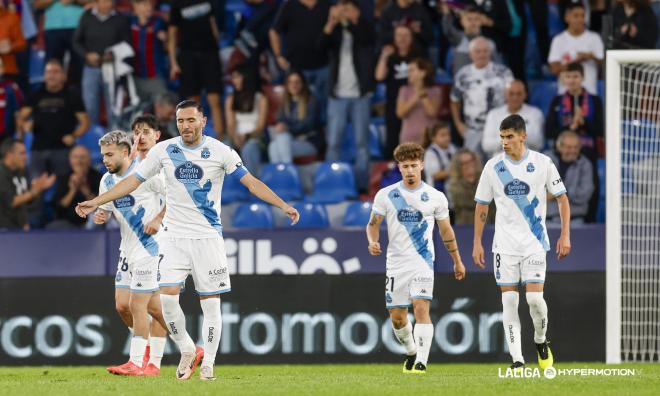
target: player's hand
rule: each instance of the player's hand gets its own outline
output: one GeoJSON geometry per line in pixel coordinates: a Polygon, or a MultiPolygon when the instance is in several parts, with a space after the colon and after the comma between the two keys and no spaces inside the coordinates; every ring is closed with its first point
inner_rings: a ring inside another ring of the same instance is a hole
{"type": "Polygon", "coordinates": [[[479,268],[483,269],[485,268],[485,264],[484,251],[482,246],[481,243],[475,243],[473,249],[472,257],[474,262],[479,268]]]}
{"type": "Polygon", "coordinates": [[[379,242],[370,242],[368,246],[368,250],[371,255],[376,256],[380,255],[382,252],[379,242]]]}
{"type": "Polygon", "coordinates": [[[95,211],[98,207],[98,206],[93,199],[89,201],[85,201],[81,203],[78,203],[75,209],[76,212],[80,217],[85,218],[91,213],[95,211]]]}
{"type": "Polygon", "coordinates": [[[148,222],[144,225],[144,230],[146,234],[151,235],[155,235],[159,230],[161,223],[160,219],[157,215],[157,217],[148,222]]]}
{"type": "Polygon", "coordinates": [[[556,252],[558,256],[557,256],[559,260],[560,260],[565,257],[569,254],[571,250],[571,245],[569,236],[561,235],[557,242],[556,252]]]}
{"type": "Polygon", "coordinates": [[[94,224],[100,225],[105,224],[109,219],[109,213],[103,210],[99,210],[95,212],[93,219],[94,224]]]}
{"type": "Polygon", "coordinates": [[[291,225],[294,225],[299,222],[300,216],[299,212],[293,207],[288,205],[286,207],[282,209],[287,216],[291,219],[291,225]]]}
{"type": "Polygon", "coordinates": [[[460,281],[464,279],[466,275],[466,271],[465,267],[462,262],[463,261],[457,261],[459,262],[455,262],[453,266],[454,270],[455,279],[460,281]]]}

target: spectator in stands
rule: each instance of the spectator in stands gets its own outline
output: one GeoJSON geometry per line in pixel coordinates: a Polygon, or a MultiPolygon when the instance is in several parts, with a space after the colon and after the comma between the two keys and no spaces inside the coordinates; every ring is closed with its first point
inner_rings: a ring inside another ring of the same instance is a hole
{"type": "Polygon", "coordinates": [[[328,52],[318,44],[323,34],[323,29],[328,19],[330,4],[329,0],[289,0],[281,3],[269,34],[271,47],[278,65],[285,72],[296,70],[303,72],[314,93],[317,97],[322,119],[324,119],[327,104],[329,71],[328,64],[328,52]]]}
{"type": "Polygon", "coordinates": [[[84,134],[89,127],[89,119],[79,93],[73,88],[65,87],[66,77],[62,64],[57,60],[53,59],[46,63],[44,75],[44,87],[33,93],[21,111],[22,133],[32,131],[34,137],[32,145],[30,168],[30,175],[37,175],[47,172],[63,175],[69,173],[69,162],[68,158],[69,150],[75,143],[76,139],[84,134]]]}
{"type": "Polygon", "coordinates": [[[263,0],[244,0],[250,6],[251,14],[238,33],[234,44],[242,60],[240,63],[245,62],[253,67],[256,72],[259,68],[261,56],[269,47],[269,31],[277,12],[277,8],[275,2],[263,0]]]}
{"type": "Polygon", "coordinates": [[[361,13],[357,0],[340,0],[338,4],[331,8],[323,30],[322,43],[330,52],[330,94],[327,111],[327,145],[326,160],[331,161],[339,161],[341,156],[341,148],[344,138],[347,120],[351,121],[356,144],[355,172],[357,186],[366,189],[368,181],[369,152],[368,148],[371,96],[374,89],[374,72],[373,57],[375,41],[375,34],[369,22],[361,13]]]}
{"type": "Polygon", "coordinates": [[[451,136],[449,124],[443,121],[439,121],[433,125],[426,128],[423,146],[426,149],[424,157],[424,171],[426,183],[440,191],[445,192],[445,184],[448,177],[452,158],[456,153],[457,149],[451,142],[451,136]]]}
{"type": "Polygon", "coordinates": [[[502,146],[499,127],[502,120],[508,116],[514,114],[518,114],[525,120],[527,137],[526,144],[528,148],[538,151],[542,149],[544,145],[544,116],[542,111],[536,107],[526,104],[527,93],[524,83],[519,80],[513,80],[507,86],[505,94],[506,104],[500,107],[490,110],[487,115],[482,140],[482,149],[485,154],[487,159],[502,151],[502,146]]]}
{"type": "Polygon", "coordinates": [[[55,208],[55,220],[46,226],[49,228],[78,228],[83,227],[86,223],[86,219],[82,218],[75,213],[75,208],[78,203],[95,198],[98,194],[99,185],[102,177],[100,173],[91,167],[91,157],[89,151],[83,146],[76,146],[69,152],[69,159],[71,172],[67,177],[61,178],[58,182],[54,198],[55,208]]]}
{"type": "Polygon", "coordinates": [[[19,118],[19,112],[20,108],[23,104],[23,95],[17,84],[13,81],[4,77],[4,68],[2,59],[0,57],[0,142],[5,139],[13,136],[17,129],[17,121],[19,118]]]}
{"type": "Polygon", "coordinates": [[[54,184],[56,179],[54,175],[43,174],[34,178],[29,185],[25,174],[27,162],[27,153],[25,145],[20,141],[12,139],[5,139],[0,145],[0,230],[22,229],[29,230],[27,210],[27,205],[40,195],[43,191],[49,188],[54,184]]]}
{"type": "Polygon", "coordinates": [[[84,11],[83,6],[88,2],[84,0],[41,0],[35,2],[35,9],[44,10],[44,19],[45,59],[57,59],[64,64],[65,54],[69,55],[68,73],[69,77],[69,81],[76,85],[80,84],[82,69],[82,59],[74,49],[73,44],[74,33],[81,17],[84,11]]]}
{"type": "Polygon", "coordinates": [[[434,85],[435,79],[433,64],[428,59],[422,58],[415,58],[409,65],[409,73],[408,84],[400,88],[397,103],[396,113],[398,117],[402,119],[402,125],[400,137],[400,143],[413,142],[420,144],[424,141],[424,129],[436,122],[441,102],[441,92],[439,88],[434,85]]]}
{"type": "Polygon", "coordinates": [[[481,155],[481,142],[487,114],[491,110],[505,104],[504,92],[507,85],[513,79],[512,72],[505,66],[491,61],[491,54],[493,49],[490,42],[482,37],[477,37],[471,41],[469,46],[472,63],[461,68],[455,77],[454,84],[451,94],[451,113],[454,124],[464,141],[464,147],[481,155]]]}
{"type": "MultiPolygon", "coordinates": [[[[448,198],[455,212],[455,224],[473,224],[475,205],[474,198],[482,170],[482,165],[481,160],[478,154],[464,147],[456,152],[452,160],[449,179],[447,181],[448,198]]],[[[494,220],[494,210],[489,210],[487,222],[491,224],[494,220]]],[[[491,205],[490,209],[494,209],[494,205],[491,205]]]]}
{"type": "MultiPolygon", "coordinates": [[[[576,224],[584,223],[589,210],[589,203],[595,190],[594,175],[592,164],[580,151],[581,145],[580,137],[575,132],[568,130],[561,133],[557,140],[557,152],[550,150],[546,153],[554,162],[566,188],[571,206],[571,223],[576,224]]],[[[546,222],[553,223],[559,223],[560,221],[558,206],[554,197],[548,194],[547,218],[546,222]]]]}
{"type": "Polygon", "coordinates": [[[322,140],[320,133],[319,109],[315,98],[310,91],[303,74],[293,71],[286,77],[284,97],[278,116],[276,125],[270,129],[271,141],[268,148],[270,162],[277,163],[293,163],[293,158],[318,155],[322,140]]]}
{"type": "Polygon", "coordinates": [[[174,93],[168,91],[156,96],[153,105],[153,113],[156,118],[160,128],[161,134],[161,139],[163,140],[179,136],[179,135],[176,123],[176,105],[178,104],[179,100],[178,96],[174,93]]]}
{"type": "Polygon", "coordinates": [[[215,15],[217,10],[212,0],[173,0],[171,4],[170,17],[168,31],[168,52],[170,64],[170,79],[180,78],[179,94],[183,97],[199,101],[201,93],[205,91],[207,100],[210,110],[213,127],[218,139],[222,140],[224,131],[222,112],[221,96],[223,88],[221,66],[219,52],[220,31],[217,25],[215,15]]]}
{"type": "Polygon", "coordinates": [[[101,99],[103,97],[108,125],[114,125],[114,114],[112,108],[113,98],[110,98],[109,86],[104,81],[102,71],[102,64],[113,61],[112,54],[108,51],[110,47],[122,42],[130,43],[130,32],[128,19],[114,9],[114,0],[94,0],[93,5],[82,15],[77,29],[74,34],[74,47],[80,56],[85,59],[82,78],[82,95],[89,118],[92,124],[99,124],[101,99]]]}
{"type": "Polygon", "coordinates": [[[420,57],[422,52],[414,41],[413,33],[410,27],[405,25],[399,25],[394,30],[394,39],[393,44],[388,44],[382,47],[381,53],[377,65],[375,75],[378,81],[385,81],[386,92],[385,107],[385,113],[386,135],[384,146],[384,153],[385,159],[393,159],[393,152],[400,140],[401,124],[401,120],[396,113],[396,106],[399,89],[408,83],[409,67],[410,62],[416,58],[420,57]]]}
{"type": "MultiPolygon", "coordinates": [[[[512,26],[512,22],[511,15],[509,11],[509,0],[467,0],[467,4],[477,9],[481,15],[481,28],[484,36],[494,41],[497,49],[501,52],[505,51],[507,45],[509,45],[509,36],[512,26]]],[[[514,6],[513,1],[510,6],[514,6]]]]}
{"type": "MultiPolygon", "coordinates": [[[[586,29],[585,20],[585,8],[581,2],[569,4],[566,8],[564,18],[567,24],[567,29],[552,39],[548,60],[552,73],[558,75],[566,68],[569,63],[577,62],[581,63],[584,69],[584,86],[591,94],[597,94],[598,66],[604,62],[604,48],[603,43],[599,35],[586,29]]],[[[566,90],[560,86],[559,92],[562,93],[566,90]]]]}
{"type": "Polygon", "coordinates": [[[421,3],[414,0],[394,0],[383,10],[380,20],[380,32],[381,45],[385,45],[392,42],[395,28],[400,25],[408,25],[414,33],[417,44],[425,50],[432,45],[433,37],[433,28],[430,17],[426,9],[421,3]]]}
{"type": "Polygon", "coordinates": [[[546,138],[552,140],[557,139],[559,133],[567,129],[576,132],[580,138],[582,152],[594,163],[597,157],[598,140],[604,137],[603,106],[600,98],[589,93],[583,86],[584,72],[581,63],[571,63],[560,73],[560,79],[567,92],[555,97],[551,103],[545,129],[546,138]]]}
{"type": "Polygon", "coordinates": [[[2,60],[6,77],[16,81],[20,73],[16,57],[16,53],[27,49],[27,43],[23,35],[21,28],[21,21],[19,15],[14,12],[10,11],[6,8],[4,0],[0,2],[0,60],[2,60]]]}
{"type": "Polygon", "coordinates": [[[131,38],[131,43],[136,55],[133,63],[136,89],[141,101],[146,102],[153,100],[156,96],[167,91],[166,82],[166,72],[165,67],[167,66],[164,45],[167,39],[166,24],[159,16],[154,15],[151,0],[133,0],[133,14],[130,18],[131,38]]]}
{"type": "Polygon", "coordinates": [[[613,37],[614,41],[612,47],[616,49],[654,49],[658,35],[658,24],[656,16],[650,6],[649,0],[618,0],[617,4],[612,11],[613,25],[613,37]]]}
{"type": "Polygon", "coordinates": [[[261,143],[266,125],[268,110],[268,100],[258,89],[257,77],[249,66],[245,65],[233,71],[231,75],[231,80],[234,90],[225,100],[225,110],[228,136],[232,141],[234,148],[239,151],[244,164],[251,173],[258,175],[261,163],[261,143]]]}
{"type": "MultiPolygon", "coordinates": [[[[471,63],[469,52],[469,42],[476,37],[482,36],[481,27],[483,20],[483,14],[476,8],[472,6],[468,7],[460,13],[460,23],[463,29],[461,30],[455,27],[453,14],[446,2],[441,2],[440,10],[443,15],[442,20],[442,28],[443,32],[447,37],[450,44],[453,48],[453,55],[451,69],[452,75],[455,75],[462,67],[471,63]]],[[[492,51],[492,60],[496,59],[496,51],[492,51]]],[[[491,43],[491,48],[495,48],[495,43],[488,39],[491,43]]]]}

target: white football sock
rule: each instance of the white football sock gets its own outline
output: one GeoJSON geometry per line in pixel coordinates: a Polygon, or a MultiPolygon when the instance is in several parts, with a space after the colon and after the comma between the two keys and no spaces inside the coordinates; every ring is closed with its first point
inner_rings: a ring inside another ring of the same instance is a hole
{"type": "Polygon", "coordinates": [[[163,316],[172,338],[180,349],[181,353],[195,353],[195,344],[187,332],[185,324],[186,321],[185,316],[179,304],[179,295],[172,295],[160,294],[163,316]]]}
{"type": "Polygon", "coordinates": [[[543,297],[543,292],[527,292],[526,297],[529,307],[535,330],[534,335],[534,340],[537,345],[546,341],[546,332],[548,323],[548,319],[547,317],[548,311],[546,303],[543,297]]]}
{"type": "Polygon", "coordinates": [[[521,329],[520,321],[518,313],[519,296],[518,292],[512,291],[507,291],[502,293],[503,319],[504,335],[509,347],[509,351],[511,355],[513,362],[519,362],[524,363],[524,359],[522,354],[520,337],[521,329]]]}
{"type": "Polygon", "coordinates": [[[167,339],[166,337],[149,337],[150,352],[149,363],[154,365],[159,368],[160,368],[163,355],[167,339]]]}
{"type": "Polygon", "coordinates": [[[148,341],[144,338],[139,336],[135,336],[131,338],[130,353],[130,361],[134,363],[137,367],[142,367],[145,351],[148,341]]]}
{"type": "Polygon", "coordinates": [[[415,355],[417,352],[417,347],[415,343],[415,339],[413,335],[413,327],[409,320],[405,326],[399,329],[393,328],[394,333],[400,343],[404,346],[406,350],[406,354],[409,356],[415,355]]]}
{"type": "Polygon", "coordinates": [[[433,338],[433,324],[424,324],[416,323],[414,327],[414,334],[415,342],[417,346],[417,355],[416,362],[420,362],[426,366],[433,338]]]}
{"type": "Polygon", "coordinates": [[[213,366],[220,341],[222,328],[221,307],[220,298],[208,298],[200,301],[203,314],[202,334],[204,342],[204,355],[202,363],[203,366],[213,366]]]}

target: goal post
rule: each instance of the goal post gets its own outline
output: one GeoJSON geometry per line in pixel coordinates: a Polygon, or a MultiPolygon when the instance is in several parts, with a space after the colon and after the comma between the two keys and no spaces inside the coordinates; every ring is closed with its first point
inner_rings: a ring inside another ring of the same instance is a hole
{"type": "Polygon", "coordinates": [[[660,76],[660,50],[611,50],[606,53],[606,302],[606,363],[618,363],[632,361],[646,361],[657,362],[660,358],[660,76]]]}

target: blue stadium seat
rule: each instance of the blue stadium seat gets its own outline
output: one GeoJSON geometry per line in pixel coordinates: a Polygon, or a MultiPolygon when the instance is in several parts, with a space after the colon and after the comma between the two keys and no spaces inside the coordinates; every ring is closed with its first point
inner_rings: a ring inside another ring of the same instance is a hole
{"type": "Polygon", "coordinates": [[[532,105],[537,107],[547,116],[549,109],[551,103],[554,97],[557,96],[558,89],[556,81],[548,81],[542,80],[540,81],[536,81],[531,90],[529,97],[529,103],[532,105]]]}
{"type": "Polygon", "coordinates": [[[385,123],[383,117],[373,117],[370,122],[369,129],[369,154],[371,158],[379,159],[383,158],[383,150],[381,142],[381,136],[384,136],[385,132],[385,123]]]}
{"type": "Polygon", "coordinates": [[[606,169],[605,160],[603,159],[597,159],[597,172],[599,180],[599,196],[597,209],[596,216],[596,222],[601,223],[605,223],[606,187],[606,177],[605,173],[606,169]]]}
{"type": "Polygon", "coordinates": [[[301,182],[297,169],[295,165],[282,163],[274,164],[270,163],[263,166],[261,170],[260,179],[266,184],[285,201],[291,201],[300,200],[303,198],[303,194],[301,182]]]}
{"type": "Polygon", "coordinates": [[[250,194],[246,187],[241,184],[239,178],[236,176],[230,175],[226,175],[224,179],[221,198],[222,200],[222,204],[229,204],[234,202],[247,201],[250,194]]]}
{"type": "Polygon", "coordinates": [[[345,163],[337,162],[324,162],[319,167],[316,172],[314,179],[314,187],[312,196],[309,197],[309,201],[323,204],[336,203],[349,199],[357,197],[357,191],[354,176],[351,166],[345,163]]]}
{"type": "Polygon", "coordinates": [[[598,80],[597,85],[597,93],[600,98],[603,102],[604,105],[605,100],[605,96],[606,92],[605,89],[606,89],[604,80],[598,80]]]}
{"type": "Polygon", "coordinates": [[[372,206],[372,202],[352,202],[347,208],[343,220],[343,226],[351,227],[352,226],[366,226],[369,221],[371,213],[372,206]]]}
{"type": "Polygon", "coordinates": [[[329,220],[327,211],[324,205],[316,203],[307,203],[301,202],[294,205],[300,214],[300,221],[293,227],[306,229],[315,228],[329,228],[329,220]]]}
{"type": "Polygon", "coordinates": [[[238,228],[274,228],[274,223],[270,205],[262,203],[246,203],[239,206],[234,213],[232,221],[232,226],[238,228]]]}
{"type": "Polygon", "coordinates": [[[371,103],[373,104],[380,103],[384,103],[386,99],[386,88],[385,83],[380,82],[382,83],[377,83],[375,88],[374,93],[371,99],[371,103]]]}

